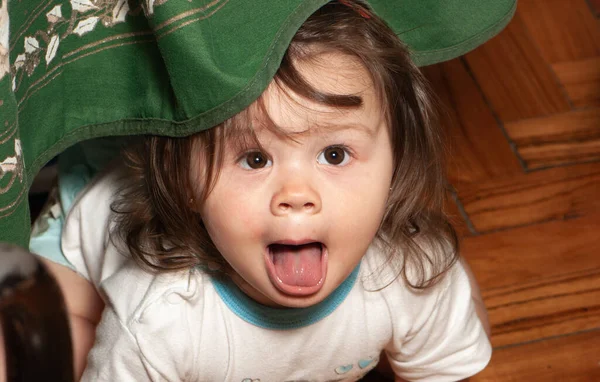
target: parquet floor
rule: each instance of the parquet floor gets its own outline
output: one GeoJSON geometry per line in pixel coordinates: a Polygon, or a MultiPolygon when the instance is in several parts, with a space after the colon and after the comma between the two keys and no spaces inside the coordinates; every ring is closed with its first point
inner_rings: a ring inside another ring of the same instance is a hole
{"type": "Polygon", "coordinates": [[[505,31],[483,46],[461,58],[423,69],[440,98],[444,110],[443,121],[452,141],[449,174],[454,188],[452,210],[462,238],[462,252],[471,265],[480,283],[492,324],[492,341],[495,351],[490,366],[470,381],[600,381],[600,0],[519,0],[517,14],[505,31]]]}

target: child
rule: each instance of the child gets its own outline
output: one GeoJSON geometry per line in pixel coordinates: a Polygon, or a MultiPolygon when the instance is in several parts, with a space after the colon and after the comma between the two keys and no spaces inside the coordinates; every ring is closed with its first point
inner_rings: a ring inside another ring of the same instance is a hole
{"type": "Polygon", "coordinates": [[[468,270],[458,257],[455,233],[441,211],[445,188],[441,133],[432,116],[430,96],[423,79],[396,35],[360,1],[341,1],[328,4],[311,16],[296,34],[271,85],[249,108],[214,128],[187,138],[148,136],[126,151],[124,167],[117,163],[83,189],[66,217],[62,234],[62,252],[78,276],[64,266],[48,262],[63,287],[74,321],[77,365],[83,368],[100,310],[104,310],[82,379],[94,381],[166,380],[171,381],[318,381],[359,380],[385,356],[397,380],[460,380],[481,371],[490,359],[491,349],[486,332],[487,318],[468,270]]]}

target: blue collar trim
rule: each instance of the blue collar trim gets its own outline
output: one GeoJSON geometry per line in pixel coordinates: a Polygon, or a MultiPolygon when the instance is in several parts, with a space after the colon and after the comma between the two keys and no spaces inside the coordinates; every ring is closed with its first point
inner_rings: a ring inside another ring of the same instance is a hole
{"type": "Polygon", "coordinates": [[[321,302],[315,305],[305,308],[275,308],[262,305],[253,300],[243,292],[228,278],[220,278],[212,277],[211,281],[217,293],[230,310],[247,322],[256,326],[267,329],[284,330],[295,329],[307,326],[317,322],[332,313],[345,299],[353,287],[359,274],[360,263],[347,278],[334,292],[321,302]]]}

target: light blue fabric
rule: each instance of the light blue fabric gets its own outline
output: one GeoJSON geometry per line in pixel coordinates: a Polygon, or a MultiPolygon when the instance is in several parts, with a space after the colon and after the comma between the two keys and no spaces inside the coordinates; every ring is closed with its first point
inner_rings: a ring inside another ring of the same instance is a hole
{"type": "Polygon", "coordinates": [[[51,261],[73,269],[73,266],[64,255],[61,249],[61,237],[64,220],[78,195],[94,176],[119,155],[120,150],[131,138],[107,137],[82,142],[65,150],[58,158],[58,201],[49,200],[49,207],[56,203],[59,207],[52,209],[53,214],[44,209],[34,224],[34,228],[29,247],[30,251],[51,261]]]}
{"type": "Polygon", "coordinates": [[[62,207],[65,213],[69,211],[78,194],[89,182],[92,178],[118,156],[122,148],[130,139],[121,137],[110,137],[106,138],[100,138],[82,142],[71,147],[58,157],[58,177],[59,195],[62,207]]]}
{"type": "Polygon", "coordinates": [[[55,219],[48,217],[47,218],[48,229],[39,235],[31,237],[29,247],[30,251],[55,263],[65,266],[74,270],[73,266],[66,258],[62,252],[60,245],[60,241],[64,220],[62,216],[55,219]]]}

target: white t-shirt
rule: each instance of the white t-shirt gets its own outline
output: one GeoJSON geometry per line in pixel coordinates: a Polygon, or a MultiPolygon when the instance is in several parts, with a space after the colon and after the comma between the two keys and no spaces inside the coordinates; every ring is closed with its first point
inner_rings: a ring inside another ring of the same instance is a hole
{"type": "Polygon", "coordinates": [[[485,367],[491,357],[491,347],[474,307],[468,276],[460,263],[456,264],[437,285],[424,291],[411,291],[400,277],[381,291],[368,291],[366,287],[385,260],[376,243],[372,244],[359,266],[333,294],[320,304],[306,309],[280,309],[265,307],[251,300],[228,280],[219,280],[198,269],[176,273],[152,275],[139,268],[133,261],[120,253],[108,237],[111,220],[109,207],[116,189],[117,172],[112,171],[96,180],[82,192],[66,219],[62,240],[63,253],[79,273],[94,284],[106,303],[94,346],[90,353],[83,381],[272,381],[357,381],[376,365],[381,351],[385,350],[397,375],[407,380],[422,381],[454,381],[469,377],[485,367]]]}

